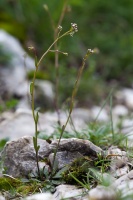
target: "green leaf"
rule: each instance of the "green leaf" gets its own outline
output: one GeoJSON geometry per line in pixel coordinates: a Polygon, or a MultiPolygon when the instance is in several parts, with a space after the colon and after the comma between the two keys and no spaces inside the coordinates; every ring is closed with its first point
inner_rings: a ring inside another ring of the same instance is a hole
{"type": "Polygon", "coordinates": [[[69,166],[66,166],[64,167],[55,174],[52,178],[54,179],[58,179],[62,178],[62,173],[69,169],[69,166]]]}
{"type": "Polygon", "coordinates": [[[40,147],[41,146],[37,146],[37,153],[39,151],[40,147]]]}
{"type": "Polygon", "coordinates": [[[33,139],[34,149],[37,150],[37,145],[36,138],[34,136],[33,139]]]}
{"type": "Polygon", "coordinates": [[[30,93],[32,96],[33,92],[33,82],[31,82],[30,85],[30,93]]]}

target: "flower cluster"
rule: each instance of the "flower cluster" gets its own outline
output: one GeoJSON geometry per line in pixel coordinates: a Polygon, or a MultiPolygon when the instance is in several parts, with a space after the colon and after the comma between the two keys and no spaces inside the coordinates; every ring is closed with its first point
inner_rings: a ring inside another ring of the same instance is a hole
{"type": "Polygon", "coordinates": [[[70,36],[73,36],[74,34],[74,33],[78,32],[78,27],[76,23],[71,23],[70,36]]]}
{"type": "Polygon", "coordinates": [[[59,32],[60,31],[62,30],[62,26],[59,25],[58,28],[59,32]]]}

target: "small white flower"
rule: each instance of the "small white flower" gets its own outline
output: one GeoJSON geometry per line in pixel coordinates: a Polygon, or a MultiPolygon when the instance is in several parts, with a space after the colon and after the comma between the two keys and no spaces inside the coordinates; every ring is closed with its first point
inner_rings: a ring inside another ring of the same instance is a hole
{"type": "Polygon", "coordinates": [[[74,34],[74,33],[78,32],[78,27],[76,23],[71,23],[71,27],[70,31],[71,29],[70,36],[73,36],[74,34]]]}
{"type": "Polygon", "coordinates": [[[59,32],[60,31],[62,30],[62,26],[59,25],[58,28],[59,32]]]}

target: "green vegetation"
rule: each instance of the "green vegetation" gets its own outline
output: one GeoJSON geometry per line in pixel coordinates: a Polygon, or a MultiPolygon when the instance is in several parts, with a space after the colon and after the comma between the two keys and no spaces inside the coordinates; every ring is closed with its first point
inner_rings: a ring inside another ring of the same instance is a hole
{"type": "MultiPolygon", "coordinates": [[[[117,85],[124,85],[131,86],[132,82],[132,67],[133,59],[132,55],[133,49],[133,39],[132,35],[133,17],[133,0],[114,0],[110,1],[100,0],[93,1],[93,0],[88,1],[84,0],[79,1],[73,0],[66,1],[68,5],[66,11],[62,24],[66,31],[69,27],[69,21],[73,22],[73,19],[76,19],[75,23],[80,27],[79,32],[75,39],[66,38],[58,44],[59,49],[63,49],[68,52],[70,55],[67,60],[63,55],[60,55],[60,78],[63,84],[59,85],[61,100],[66,100],[66,95],[63,90],[70,94],[69,90],[72,86],[75,75],[73,72],[76,68],[80,66],[81,58],[85,53],[85,52],[88,47],[93,48],[97,47],[99,50],[96,60],[94,55],[89,61],[89,67],[86,68],[86,73],[84,73],[79,90],[78,100],[80,105],[85,105],[94,100],[98,102],[99,98],[105,97],[109,89],[114,83],[117,85]],[[69,83],[66,78],[69,70],[69,83]],[[108,88],[104,86],[108,81],[108,88]],[[90,72],[92,69],[93,73],[90,72]]],[[[52,0],[52,3],[48,0],[38,0],[40,1],[32,0],[32,3],[26,0],[20,1],[10,1],[0,0],[0,10],[1,14],[0,19],[0,28],[2,28],[20,39],[25,48],[33,43],[39,56],[45,49],[47,49],[54,37],[54,33],[52,25],[50,22],[52,17],[57,25],[64,2],[61,0],[52,0]],[[47,4],[51,18],[49,15],[46,8],[43,7],[44,3],[47,4]]],[[[44,70],[44,74],[49,74],[45,78],[55,82],[55,77],[50,75],[54,68],[53,64],[54,58],[54,54],[49,54],[45,62],[42,62],[40,68],[44,70]]]]}

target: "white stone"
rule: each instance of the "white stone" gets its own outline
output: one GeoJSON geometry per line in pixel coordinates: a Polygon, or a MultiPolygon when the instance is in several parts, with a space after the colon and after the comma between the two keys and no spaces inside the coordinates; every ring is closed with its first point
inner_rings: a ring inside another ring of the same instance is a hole
{"type": "Polygon", "coordinates": [[[0,200],[5,200],[5,196],[4,198],[1,194],[0,196],[0,200]]]}
{"type": "Polygon", "coordinates": [[[128,181],[133,180],[133,170],[131,170],[128,174],[124,175],[118,179],[112,184],[114,188],[115,187],[116,188],[121,185],[125,182],[130,182],[128,181]]]}
{"type": "Polygon", "coordinates": [[[29,196],[23,199],[26,200],[55,200],[55,199],[52,194],[48,193],[40,193],[36,194],[29,196]]]}
{"type": "Polygon", "coordinates": [[[129,171],[129,166],[127,165],[123,167],[118,169],[114,172],[114,176],[116,177],[120,177],[127,174],[129,171]]]}
{"type": "Polygon", "coordinates": [[[91,117],[92,121],[93,120],[97,119],[97,121],[108,121],[109,117],[107,113],[106,109],[102,108],[98,106],[96,106],[92,107],[92,109],[90,111],[91,115],[90,113],[91,117]]]}
{"type": "Polygon", "coordinates": [[[128,108],[133,109],[133,89],[127,88],[125,88],[119,91],[117,91],[115,95],[117,99],[120,103],[124,102],[128,108]]]}
{"type": "Polygon", "coordinates": [[[109,187],[99,186],[95,188],[94,189],[90,190],[89,195],[89,200],[112,200],[116,199],[115,196],[116,198],[116,193],[113,188],[109,187]]]}
{"type": "Polygon", "coordinates": [[[132,195],[133,198],[133,180],[130,180],[128,181],[123,182],[121,185],[118,185],[117,190],[121,191],[121,195],[122,197],[126,197],[128,195],[132,195]]]}
{"type": "Polygon", "coordinates": [[[63,198],[71,198],[73,197],[75,199],[80,199],[82,198],[82,200],[86,200],[89,198],[85,197],[82,197],[82,194],[85,192],[85,189],[79,189],[75,186],[71,185],[60,185],[56,187],[56,192],[54,194],[55,199],[57,200],[61,200],[63,198]]]}
{"type": "Polygon", "coordinates": [[[125,106],[121,105],[116,105],[112,110],[113,116],[116,117],[122,117],[127,115],[128,114],[128,110],[125,106]]]}

